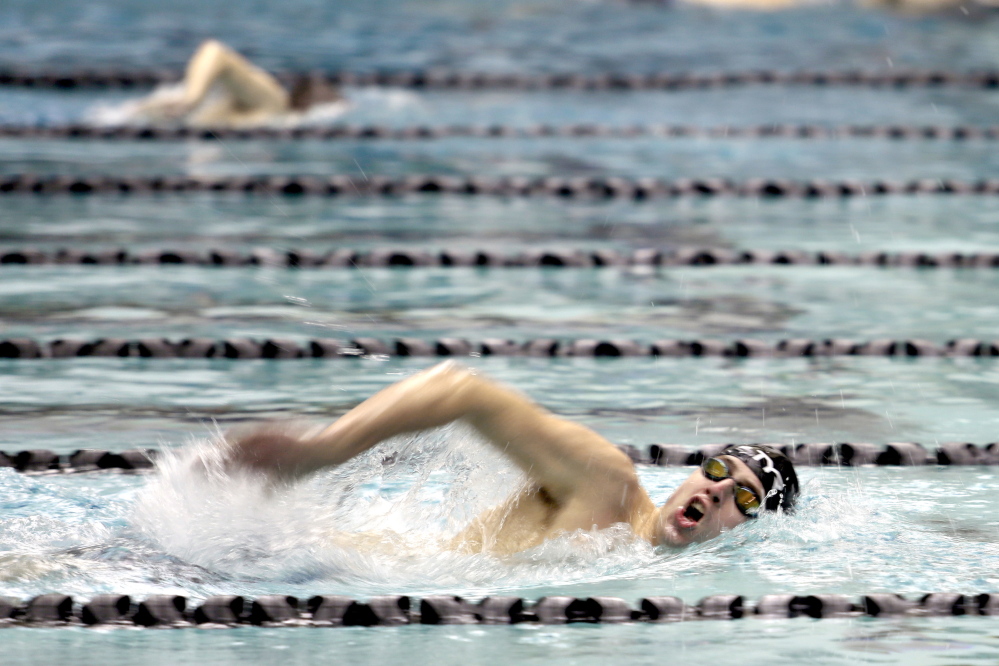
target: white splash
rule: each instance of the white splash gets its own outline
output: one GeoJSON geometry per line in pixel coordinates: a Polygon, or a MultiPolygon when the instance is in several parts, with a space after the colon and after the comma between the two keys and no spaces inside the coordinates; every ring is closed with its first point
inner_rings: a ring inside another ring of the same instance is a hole
{"type": "Polygon", "coordinates": [[[441,590],[488,592],[496,589],[598,579],[612,572],[632,568],[656,555],[649,545],[638,542],[625,526],[597,532],[577,532],[512,557],[459,553],[447,548],[448,541],[474,517],[524,485],[524,475],[464,427],[454,427],[387,442],[338,468],[294,484],[276,485],[259,475],[224,468],[225,444],[220,436],[166,454],[158,465],[160,471],[139,493],[130,523],[159,550],[186,562],[239,579],[284,582],[318,581],[354,594],[359,592],[441,590]]]}
{"type": "Polygon", "coordinates": [[[152,101],[159,104],[180,103],[183,99],[184,87],[182,83],[160,84],[146,97],[136,98],[113,104],[99,103],[88,109],[83,118],[85,123],[101,127],[112,127],[140,123],[154,122],[158,119],[148,117],[142,111],[142,107],[145,102],[152,101]]]}

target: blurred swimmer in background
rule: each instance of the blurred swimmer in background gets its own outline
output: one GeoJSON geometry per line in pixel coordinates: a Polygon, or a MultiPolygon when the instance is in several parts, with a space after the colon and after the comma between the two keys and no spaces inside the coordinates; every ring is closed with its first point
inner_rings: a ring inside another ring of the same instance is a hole
{"type": "Polygon", "coordinates": [[[290,481],[343,463],[389,438],[445,425],[458,419],[466,422],[527,475],[528,486],[477,517],[450,542],[453,549],[468,552],[512,553],[531,548],[550,538],[580,530],[603,529],[622,522],[651,544],[677,547],[708,540],[755,518],[763,511],[791,511],[800,488],[791,460],[770,446],[733,445],[707,460],[673,492],[662,506],[656,507],[639,481],[633,463],[627,455],[593,430],[549,413],[525,397],[454,362],[445,362],[397,383],[372,396],[327,427],[308,428],[290,423],[273,422],[227,433],[225,445],[228,464],[261,472],[273,479],[290,481]]]}
{"type": "Polygon", "coordinates": [[[180,84],[155,91],[130,107],[132,117],[156,123],[177,122],[191,126],[214,127],[251,127],[286,122],[302,115],[316,105],[337,105],[345,109],[348,104],[339,91],[320,76],[302,76],[288,92],[274,77],[219,41],[209,39],[199,47],[187,65],[184,78],[180,84]]]}

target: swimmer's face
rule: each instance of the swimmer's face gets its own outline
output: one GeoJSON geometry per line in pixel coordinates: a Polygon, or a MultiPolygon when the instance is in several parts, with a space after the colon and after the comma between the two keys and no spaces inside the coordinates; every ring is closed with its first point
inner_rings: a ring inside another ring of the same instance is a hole
{"type": "Polygon", "coordinates": [[[745,486],[755,491],[760,498],[765,496],[761,482],[745,463],[731,456],[720,456],[730,470],[732,477],[720,480],[711,480],[699,469],[693,472],[673,493],[658,511],[658,543],[673,546],[684,546],[692,543],[706,541],[747,521],[748,517],[740,511],[735,502],[734,495],[737,486],[745,486]]]}

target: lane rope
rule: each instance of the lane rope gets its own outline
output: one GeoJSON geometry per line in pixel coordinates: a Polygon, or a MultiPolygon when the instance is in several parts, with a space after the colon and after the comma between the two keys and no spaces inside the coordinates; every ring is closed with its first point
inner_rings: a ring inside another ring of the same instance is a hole
{"type": "Polygon", "coordinates": [[[545,596],[531,603],[515,596],[493,596],[474,601],[451,595],[428,596],[418,599],[403,595],[382,595],[359,601],[347,596],[319,594],[302,600],[290,595],[268,595],[252,598],[236,595],[213,595],[196,605],[181,595],[151,595],[141,601],[121,594],[100,594],[81,604],[65,593],[42,594],[26,601],[0,596],[0,626],[57,627],[84,626],[175,627],[214,626],[308,626],[313,627],[481,624],[504,625],[523,623],[555,624],[588,623],[672,622],[709,620],[823,618],[883,618],[999,615],[999,594],[932,593],[913,598],[887,593],[868,594],[858,598],[835,594],[800,595],[778,594],[763,595],[753,603],[740,595],[722,594],[708,596],[691,605],[673,596],[645,597],[634,606],[621,598],[601,596],[582,598],[567,596],[545,596]]]}
{"type": "Polygon", "coordinates": [[[866,341],[847,339],[785,339],[774,341],[743,339],[729,341],[710,339],[664,339],[649,343],[631,339],[574,339],[539,338],[520,341],[492,338],[474,342],[466,339],[449,337],[434,340],[406,337],[384,339],[367,337],[349,339],[317,338],[302,340],[279,338],[259,339],[241,338],[187,338],[175,340],[160,337],[136,339],[113,338],[83,339],[63,338],[44,340],[23,337],[0,339],[0,359],[62,359],[84,357],[122,358],[194,358],[238,360],[339,359],[368,356],[383,357],[462,357],[505,356],[618,358],[622,357],[679,358],[693,357],[758,358],[828,357],[851,356],[914,358],[941,357],[999,357],[999,340],[953,339],[941,344],[921,339],[878,339],[866,341]]]}
{"type": "Polygon", "coordinates": [[[538,249],[502,252],[485,249],[472,250],[462,249],[420,250],[386,247],[363,250],[339,249],[321,252],[304,249],[277,250],[266,248],[257,248],[243,252],[225,249],[187,250],[163,248],[134,251],[123,248],[96,249],[86,250],[66,248],[44,251],[29,247],[0,248],[0,266],[84,265],[89,266],[183,266],[351,269],[375,267],[394,267],[585,268],[644,266],[691,266],[704,267],[734,265],[911,267],[916,268],[999,268],[999,252],[898,252],[872,251],[856,254],[834,251],[772,250],[737,250],[726,248],[643,248],[619,251],[611,249],[538,249]]]}
{"type": "MultiPolygon", "coordinates": [[[[759,70],[751,71],[629,73],[625,72],[592,73],[508,74],[431,69],[426,70],[364,72],[333,71],[327,72],[281,72],[274,75],[287,86],[304,75],[324,77],[333,86],[385,87],[436,90],[476,91],[493,90],[527,91],[535,90],[607,91],[665,90],[676,91],[768,85],[819,87],[849,87],[889,89],[960,87],[989,90],[999,88],[999,71],[976,71],[962,72],[927,70],[860,71],[856,70],[806,71],[759,70]]],[[[49,71],[9,68],[0,71],[0,86],[67,90],[82,88],[144,88],[180,81],[182,74],[180,70],[49,71]]]]}
{"type": "Polygon", "coordinates": [[[268,175],[246,176],[88,176],[56,175],[40,176],[26,173],[0,175],[0,195],[87,195],[96,194],[231,193],[300,196],[360,196],[393,197],[404,195],[446,195],[522,197],[553,197],[565,199],[626,199],[638,201],[669,198],[691,197],[818,198],[881,197],[891,195],[999,195],[999,179],[964,181],[949,179],[923,179],[904,181],[802,180],[755,178],[739,182],[721,178],[687,179],[630,178],[614,176],[578,177],[518,177],[417,175],[403,176],[368,175],[362,179],[345,175],[323,176],[290,176],[268,175]]]}
{"type": "MultiPolygon", "coordinates": [[[[930,465],[953,466],[986,466],[999,465],[999,441],[981,445],[968,442],[946,442],[936,447],[928,447],[916,442],[895,442],[882,445],[862,442],[766,444],[786,454],[797,466],[861,467],[866,466],[919,466],[930,465]]],[[[84,473],[104,471],[143,472],[152,470],[160,453],[157,449],[132,449],[118,452],[96,449],[81,449],[68,454],[59,454],[47,449],[29,449],[15,452],[0,452],[0,468],[12,468],[19,472],[34,474],[84,473]]],[[[618,446],[635,464],[667,467],[700,465],[703,460],[717,455],[731,443],[702,445],[694,448],[681,444],[657,443],[643,449],[633,445],[618,446]]]]}
{"type": "Polygon", "coordinates": [[[325,140],[391,140],[412,141],[451,138],[527,139],[538,138],[611,138],[615,139],[648,138],[674,139],[685,138],[709,139],[859,139],[952,141],[999,140],[999,126],[929,126],[883,125],[826,127],[818,125],[773,124],[744,127],[703,127],[680,125],[650,125],[610,126],[591,124],[511,126],[501,125],[465,125],[397,127],[373,125],[342,125],[287,128],[203,128],[136,126],[118,126],[106,127],[72,124],[54,126],[0,125],[0,138],[141,141],[325,140]]]}

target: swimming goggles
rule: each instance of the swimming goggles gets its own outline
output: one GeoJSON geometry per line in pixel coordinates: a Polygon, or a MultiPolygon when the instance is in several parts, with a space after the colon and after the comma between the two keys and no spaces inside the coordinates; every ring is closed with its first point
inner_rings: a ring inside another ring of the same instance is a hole
{"type": "MultiPolygon", "coordinates": [[[[762,508],[762,503],[758,494],[752,489],[738,484],[735,486],[734,499],[735,503],[740,512],[750,518],[755,518],[762,508]]],[[[726,462],[715,456],[704,460],[701,465],[702,472],[707,479],[714,481],[720,481],[732,478],[732,474],[726,462]]]]}

